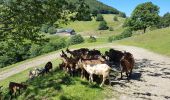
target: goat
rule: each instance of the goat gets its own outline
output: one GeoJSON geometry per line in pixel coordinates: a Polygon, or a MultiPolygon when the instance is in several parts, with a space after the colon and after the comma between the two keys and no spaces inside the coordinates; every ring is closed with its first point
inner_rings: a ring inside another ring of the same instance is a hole
{"type": "Polygon", "coordinates": [[[27,89],[27,85],[25,85],[21,83],[10,82],[9,85],[9,93],[12,99],[12,97],[13,93],[16,98],[16,93],[18,90],[20,95],[20,90],[22,89],[26,90],[24,89],[27,89]]]}
{"type": "MultiPolygon", "coordinates": [[[[104,64],[105,62],[105,60],[104,62],[102,58],[102,60],[100,59],[85,59],[81,58],[82,61],[86,64],[104,64]]],[[[85,71],[82,65],[82,63],[81,65],[79,61],[76,65],[76,69],[80,68],[81,70],[81,78],[85,78],[83,77],[88,75],[85,75],[85,71]]]]}
{"type": "Polygon", "coordinates": [[[70,76],[74,76],[75,68],[74,68],[77,62],[76,61],[76,60],[71,57],[69,57],[71,58],[67,57],[67,55],[62,55],[64,54],[60,55],[63,61],[64,65],[64,69],[68,70],[66,71],[69,72],[70,76]]]}
{"type": "Polygon", "coordinates": [[[101,82],[100,87],[102,87],[107,77],[108,78],[110,83],[110,79],[109,75],[111,68],[106,64],[88,64],[81,60],[83,59],[80,59],[79,61],[79,65],[80,63],[84,69],[89,73],[89,82],[93,82],[93,74],[98,75],[102,75],[103,77],[102,84],[101,82]]]}
{"type": "Polygon", "coordinates": [[[51,70],[50,69],[54,68],[53,67],[51,62],[47,62],[47,63],[44,68],[45,69],[45,73],[47,73],[51,70]]]}
{"type": "Polygon", "coordinates": [[[123,76],[122,75],[123,72],[126,72],[127,79],[129,80],[130,76],[131,76],[134,65],[135,61],[133,55],[131,53],[127,52],[126,51],[120,61],[120,65],[122,69],[121,72],[121,80],[123,76]]]}

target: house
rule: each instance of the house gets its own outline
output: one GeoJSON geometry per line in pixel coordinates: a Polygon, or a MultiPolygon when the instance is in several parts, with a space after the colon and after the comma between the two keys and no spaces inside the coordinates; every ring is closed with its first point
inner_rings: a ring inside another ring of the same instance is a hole
{"type": "Polygon", "coordinates": [[[75,35],[76,33],[74,29],[57,29],[57,30],[56,34],[59,35],[75,35]]]}

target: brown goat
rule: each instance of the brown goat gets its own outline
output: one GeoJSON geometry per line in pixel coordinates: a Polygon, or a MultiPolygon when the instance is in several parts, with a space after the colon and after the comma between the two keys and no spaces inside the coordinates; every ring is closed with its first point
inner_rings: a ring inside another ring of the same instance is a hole
{"type": "Polygon", "coordinates": [[[131,76],[134,65],[135,61],[133,55],[131,53],[127,52],[126,51],[120,61],[121,69],[122,67],[121,74],[121,80],[123,76],[122,75],[123,72],[126,72],[127,79],[129,80],[130,76],[131,76]]]}
{"type": "Polygon", "coordinates": [[[27,89],[27,85],[25,85],[20,83],[10,82],[9,85],[9,92],[12,99],[12,97],[13,93],[16,98],[16,92],[18,91],[20,95],[20,90],[23,89],[25,89],[23,90],[27,89]]]}

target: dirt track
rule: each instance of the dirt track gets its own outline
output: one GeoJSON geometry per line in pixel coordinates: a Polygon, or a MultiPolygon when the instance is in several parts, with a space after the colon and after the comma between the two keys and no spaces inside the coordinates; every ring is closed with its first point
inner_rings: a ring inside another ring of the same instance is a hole
{"type": "MultiPolygon", "coordinates": [[[[132,80],[128,83],[127,80],[123,80],[113,81],[113,90],[117,92],[117,96],[112,98],[108,98],[106,99],[113,100],[119,97],[119,100],[144,100],[142,99],[151,100],[163,100],[170,99],[170,58],[157,54],[151,52],[147,50],[140,48],[131,46],[127,46],[117,45],[113,46],[112,44],[108,44],[99,46],[93,47],[90,48],[101,48],[108,47],[117,49],[121,50],[125,50],[130,52],[134,55],[136,62],[135,70],[134,71],[132,76],[132,80]]],[[[55,53],[57,54],[51,54],[35,59],[36,60],[26,62],[17,66],[17,67],[6,70],[2,72],[0,72],[0,81],[2,81],[8,77],[23,71],[29,68],[38,66],[47,62],[58,58],[59,57],[59,53],[55,53]]]]}

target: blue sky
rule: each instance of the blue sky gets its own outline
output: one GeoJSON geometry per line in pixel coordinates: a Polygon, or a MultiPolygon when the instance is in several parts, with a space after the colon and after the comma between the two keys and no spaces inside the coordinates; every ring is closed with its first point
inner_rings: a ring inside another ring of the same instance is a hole
{"type": "Polygon", "coordinates": [[[165,14],[166,12],[170,12],[170,0],[97,0],[102,2],[103,2],[103,3],[113,7],[121,11],[126,13],[127,16],[131,16],[130,15],[134,9],[138,4],[150,1],[154,4],[160,7],[160,11],[159,15],[161,15],[161,16],[165,14]]]}

